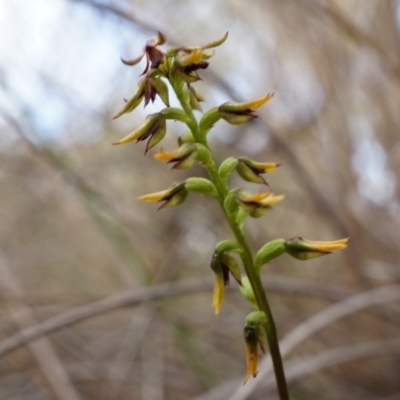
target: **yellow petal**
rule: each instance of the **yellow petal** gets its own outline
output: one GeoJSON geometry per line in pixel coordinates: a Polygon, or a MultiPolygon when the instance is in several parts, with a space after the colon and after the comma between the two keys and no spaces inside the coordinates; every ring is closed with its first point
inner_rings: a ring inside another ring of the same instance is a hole
{"type": "Polygon", "coordinates": [[[212,307],[215,311],[215,315],[218,315],[220,311],[224,297],[225,291],[225,286],[223,278],[220,274],[216,273],[215,276],[214,289],[213,296],[212,307]]]}
{"type": "Polygon", "coordinates": [[[164,161],[169,161],[177,158],[178,155],[176,150],[174,151],[168,151],[170,152],[163,151],[163,149],[162,148],[159,152],[153,155],[153,158],[164,161]]]}
{"type": "Polygon", "coordinates": [[[165,200],[171,193],[171,189],[167,189],[167,190],[162,191],[149,194],[138,197],[137,200],[149,202],[153,203],[154,202],[159,202],[165,200]]]}
{"type": "Polygon", "coordinates": [[[258,99],[253,100],[242,104],[247,109],[257,109],[259,108],[273,98],[274,94],[275,93],[269,93],[269,94],[265,96],[258,99]]]}
{"type": "Polygon", "coordinates": [[[139,128],[123,138],[117,142],[114,142],[113,145],[118,145],[125,144],[138,139],[143,135],[143,131],[139,128]]]}
{"type": "Polygon", "coordinates": [[[254,194],[251,193],[246,191],[243,191],[240,195],[240,200],[242,200],[244,202],[254,203],[258,203],[268,197],[271,196],[272,192],[261,192],[254,194]]]}
{"type": "Polygon", "coordinates": [[[247,369],[245,378],[244,383],[245,384],[251,376],[256,377],[258,373],[258,358],[257,349],[255,349],[250,346],[246,346],[246,361],[247,369]]]}
{"type": "Polygon", "coordinates": [[[348,246],[347,245],[349,238],[344,238],[334,241],[314,241],[304,240],[304,245],[310,249],[311,250],[327,252],[344,249],[348,246]]]}
{"type": "Polygon", "coordinates": [[[257,163],[256,167],[263,170],[266,173],[268,173],[278,168],[281,164],[279,163],[257,163]]]}
{"type": "Polygon", "coordinates": [[[281,201],[286,197],[283,195],[274,196],[272,193],[271,195],[264,199],[260,201],[260,204],[264,206],[271,206],[281,201]]]}
{"type": "Polygon", "coordinates": [[[254,110],[259,108],[264,104],[270,100],[274,96],[274,92],[260,98],[246,102],[241,103],[229,102],[222,104],[219,108],[220,111],[225,111],[236,112],[241,111],[254,110]]]}
{"type": "Polygon", "coordinates": [[[197,49],[189,52],[183,51],[179,52],[175,59],[175,65],[180,66],[186,66],[201,63],[199,62],[203,60],[203,49],[197,49]]]}

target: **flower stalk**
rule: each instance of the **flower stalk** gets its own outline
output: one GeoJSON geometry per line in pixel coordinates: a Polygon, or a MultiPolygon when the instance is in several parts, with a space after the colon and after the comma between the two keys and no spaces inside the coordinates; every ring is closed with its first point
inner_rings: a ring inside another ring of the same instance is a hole
{"type": "Polygon", "coordinates": [[[146,66],[137,90],[116,117],[132,111],[144,99],[145,106],[158,95],[167,107],[155,114],[148,116],[142,125],[124,138],[113,144],[121,144],[148,139],[146,152],[158,144],[166,135],[166,119],[173,119],[184,123],[189,130],[178,139],[178,149],[170,151],[159,151],[153,158],[172,164],[172,169],[190,169],[196,162],[206,169],[209,178],[192,177],[173,185],[168,189],[139,197],[139,201],[162,202],[161,208],[180,206],[187,198],[189,193],[202,193],[216,199],[229,224],[235,240],[224,240],[215,247],[210,266],[215,276],[215,283],[212,305],[217,315],[221,309],[226,287],[231,276],[238,282],[246,299],[258,309],[248,315],[244,330],[247,371],[245,381],[257,375],[258,349],[264,350],[264,338],[266,338],[273,363],[280,400],[289,400],[289,393],[286,381],[276,328],[269,302],[261,281],[261,267],[285,253],[299,260],[308,260],[346,247],[347,239],[330,242],[309,241],[298,237],[290,239],[275,239],[264,245],[254,256],[244,229],[246,218],[260,218],[276,204],[284,199],[284,195],[274,195],[271,191],[254,193],[240,188],[229,189],[228,179],[235,170],[244,181],[269,186],[262,175],[273,171],[281,164],[255,161],[245,157],[236,158],[230,157],[218,166],[207,140],[207,133],[221,120],[236,125],[247,123],[257,117],[254,111],[272,99],[273,94],[242,103],[229,102],[207,110],[198,122],[193,110],[201,110],[199,103],[205,98],[193,88],[193,84],[200,79],[199,72],[209,66],[209,59],[214,55],[206,50],[221,45],[227,38],[227,33],[220,39],[202,46],[171,47],[164,53],[159,46],[167,39],[160,33],[147,42],[140,56],[130,61],[123,61],[128,65],[136,65],[146,56],[146,66]],[[169,108],[167,85],[164,80],[169,83],[180,104],[180,108],[169,108]],[[236,253],[242,261],[245,277],[241,276],[239,263],[230,253],[236,253]]]}

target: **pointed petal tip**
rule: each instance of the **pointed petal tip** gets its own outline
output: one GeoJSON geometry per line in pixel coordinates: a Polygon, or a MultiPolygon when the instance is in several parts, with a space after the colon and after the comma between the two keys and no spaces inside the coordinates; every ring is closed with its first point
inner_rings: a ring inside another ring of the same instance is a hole
{"type": "Polygon", "coordinates": [[[124,65],[131,66],[137,65],[141,60],[143,57],[143,55],[142,55],[137,58],[132,60],[126,60],[121,57],[120,56],[121,61],[124,65]]]}

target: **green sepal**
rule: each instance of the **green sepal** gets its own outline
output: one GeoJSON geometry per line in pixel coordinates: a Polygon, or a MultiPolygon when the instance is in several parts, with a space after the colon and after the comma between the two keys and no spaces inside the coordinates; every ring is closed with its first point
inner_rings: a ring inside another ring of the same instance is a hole
{"type": "Polygon", "coordinates": [[[217,190],[214,185],[210,180],[203,178],[197,177],[194,177],[186,179],[185,184],[185,188],[190,192],[196,192],[205,194],[209,196],[216,197],[218,197],[218,193],[217,190]]]}
{"type": "Polygon", "coordinates": [[[159,202],[164,202],[159,208],[159,210],[163,208],[172,207],[178,206],[184,202],[188,196],[188,192],[185,188],[185,183],[181,182],[176,184],[165,190],[158,192],[148,194],[141,196],[136,199],[152,203],[159,202]]]}
{"type": "Polygon", "coordinates": [[[249,213],[241,207],[240,207],[237,213],[236,217],[236,221],[240,228],[241,230],[243,227],[246,219],[249,215],[249,213]]]}
{"type": "Polygon", "coordinates": [[[178,71],[173,64],[174,60],[174,58],[169,58],[169,67],[170,65],[169,79],[172,86],[177,95],[178,99],[183,100],[184,104],[189,107],[190,107],[190,97],[189,90],[187,87],[187,85],[182,78],[178,71]]]}
{"type": "Polygon", "coordinates": [[[177,141],[179,146],[180,146],[185,143],[194,143],[195,141],[193,135],[191,131],[187,131],[182,134],[182,135],[178,137],[177,141]]]}
{"type": "Polygon", "coordinates": [[[151,77],[153,78],[149,78],[151,85],[156,89],[157,93],[166,106],[169,107],[169,98],[168,87],[166,83],[162,80],[159,78],[151,77]]]}
{"type": "Polygon", "coordinates": [[[258,174],[253,171],[249,166],[243,163],[239,162],[236,168],[236,170],[242,179],[249,182],[261,184],[265,184],[265,180],[258,174]]]}
{"type": "Polygon", "coordinates": [[[144,89],[146,81],[145,79],[142,79],[139,83],[136,91],[132,98],[129,100],[127,102],[124,106],[112,119],[116,119],[123,115],[123,114],[131,112],[141,103],[144,97],[144,89]]]}
{"type": "Polygon", "coordinates": [[[265,244],[256,254],[255,259],[254,265],[257,271],[265,264],[269,262],[273,259],[278,257],[285,253],[286,253],[285,240],[283,239],[275,239],[265,244]]]}
{"type": "Polygon", "coordinates": [[[199,95],[192,86],[191,86],[189,90],[190,96],[190,104],[192,109],[195,110],[202,111],[202,109],[199,102],[202,101],[202,96],[199,95]]]}
{"type": "Polygon", "coordinates": [[[165,136],[167,131],[166,121],[162,118],[160,122],[159,126],[152,136],[150,138],[147,144],[146,149],[146,154],[149,149],[150,149],[157,145],[165,136]]]}
{"type": "Polygon", "coordinates": [[[220,115],[224,120],[233,125],[240,125],[250,121],[257,117],[253,114],[247,113],[231,112],[227,111],[219,110],[220,115]]]}
{"type": "Polygon", "coordinates": [[[217,47],[224,43],[228,37],[228,32],[226,32],[221,38],[214,41],[201,46],[191,46],[186,48],[189,49],[193,49],[191,50],[202,49],[208,49],[212,48],[217,47]]]}
{"type": "Polygon", "coordinates": [[[247,276],[243,276],[241,281],[242,285],[240,286],[240,290],[242,294],[245,298],[247,300],[256,308],[258,308],[254,293],[249,280],[247,276]]]}
{"type": "Polygon", "coordinates": [[[166,124],[162,116],[158,113],[155,114],[151,114],[146,117],[142,125],[134,131],[129,134],[117,142],[112,144],[117,145],[128,143],[135,140],[143,140],[147,138],[150,134],[154,135],[154,129],[159,130],[163,123],[166,124]]]}
{"type": "Polygon", "coordinates": [[[164,119],[171,120],[177,120],[187,124],[190,121],[184,111],[179,108],[172,107],[168,107],[163,109],[160,113],[163,115],[164,119]]]}
{"type": "Polygon", "coordinates": [[[223,266],[227,268],[234,278],[239,285],[241,285],[241,274],[239,265],[235,258],[225,251],[221,256],[221,261],[220,261],[223,266]]]}
{"type": "Polygon", "coordinates": [[[233,157],[228,158],[222,162],[219,168],[218,173],[221,179],[222,179],[225,183],[239,163],[238,159],[237,159],[233,157]]]}
{"type": "Polygon", "coordinates": [[[206,164],[212,160],[212,155],[209,149],[205,146],[201,144],[197,143],[196,142],[197,150],[197,156],[196,158],[198,162],[205,165],[206,164]]]}
{"type": "Polygon", "coordinates": [[[228,194],[225,199],[224,204],[224,208],[229,215],[231,215],[235,214],[238,210],[240,206],[238,201],[237,198],[237,193],[239,189],[232,189],[228,194]]]}
{"type": "Polygon", "coordinates": [[[175,46],[170,46],[166,51],[166,53],[165,53],[167,57],[172,57],[176,55],[180,49],[179,47],[175,46]]]}
{"type": "Polygon", "coordinates": [[[214,108],[212,108],[205,113],[204,114],[200,121],[199,126],[201,132],[204,132],[205,135],[214,125],[217,122],[221,119],[220,113],[217,107],[214,108]]]}
{"type": "Polygon", "coordinates": [[[219,253],[222,253],[228,251],[233,251],[238,252],[238,253],[242,251],[242,249],[238,242],[231,240],[224,240],[220,242],[215,246],[215,251],[219,253]]]}
{"type": "Polygon", "coordinates": [[[255,218],[260,218],[264,216],[269,209],[267,208],[256,208],[249,213],[250,217],[255,218]]]}
{"type": "Polygon", "coordinates": [[[219,46],[225,42],[228,37],[228,30],[221,38],[216,40],[212,42],[206,43],[208,44],[201,46],[206,49],[207,49],[219,46]]]}
{"type": "Polygon", "coordinates": [[[246,326],[261,327],[261,328],[268,322],[266,314],[262,311],[254,311],[250,313],[249,313],[246,318],[246,326]]]}
{"type": "Polygon", "coordinates": [[[169,65],[167,57],[165,57],[161,62],[156,70],[160,72],[160,74],[167,78],[168,77],[169,65]]]}
{"type": "Polygon", "coordinates": [[[190,91],[190,90],[184,82],[182,81],[183,84],[182,85],[180,88],[180,91],[182,95],[183,101],[187,106],[191,108],[190,91]]]}
{"type": "Polygon", "coordinates": [[[191,92],[190,95],[190,105],[193,111],[194,110],[202,111],[202,109],[198,101],[191,92]]]}

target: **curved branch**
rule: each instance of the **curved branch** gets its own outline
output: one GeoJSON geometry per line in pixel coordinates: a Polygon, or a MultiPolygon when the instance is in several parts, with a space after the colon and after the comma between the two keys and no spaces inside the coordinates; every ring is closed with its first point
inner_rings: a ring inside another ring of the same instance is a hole
{"type": "MultiPolygon", "coordinates": [[[[293,383],[324,369],[329,368],[341,364],[355,361],[361,359],[384,356],[391,355],[400,354],[400,338],[394,338],[392,339],[377,340],[364,343],[358,343],[334,348],[323,351],[313,356],[301,357],[288,363],[287,374],[288,381],[293,383]]],[[[272,375],[264,382],[265,386],[273,388],[274,382],[272,375]]]]}
{"type": "MultiPolygon", "coordinates": [[[[154,301],[166,297],[170,297],[212,290],[214,282],[213,278],[200,281],[173,283],[166,283],[150,287],[138,288],[111,296],[76,308],[56,316],[29,328],[25,329],[14,335],[0,342],[0,357],[36,339],[44,336],[66,327],[117,309],[130,306],[136,306],[149,301],[154,301]]],[[[317,284],[294,279],[276,276],[277,277],[270,276],[268,283],[263,286],[268,290],[275,292],[282,292],[306,296],[320,297],[329,300],[334,301],[345,298],[349,292],[343,288],[317,284]]]]}

